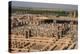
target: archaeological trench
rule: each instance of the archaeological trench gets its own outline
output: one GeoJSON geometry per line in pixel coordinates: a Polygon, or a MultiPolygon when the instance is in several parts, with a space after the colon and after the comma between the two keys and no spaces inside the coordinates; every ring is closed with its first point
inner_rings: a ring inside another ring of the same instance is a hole
{"type": "Polygon", "coordinates": [[[9,25],[10,29],[9,27],[9,52],[34,52],[38,51],[36,52],[43,51],[49,51],[62,50],[66,50],[77,49],[78,45],[77,47],[78,43],[77,44],[78,40],[78,35],[77,37],[78,29],[78,25],[77,12],[76,10],[70,11],[64,11],[58,14],[57,11],[53,11],[53,15],[52,12],[42,11],[43,12],[39,11],[31,12],[28,10],[29,11],[25,10],[14,10],[13,8],[11,16],[9,19],[10,20],[9,25]],[[66,14],[64,15],[58,15],[62,13],[62,14],[66,14]]]}

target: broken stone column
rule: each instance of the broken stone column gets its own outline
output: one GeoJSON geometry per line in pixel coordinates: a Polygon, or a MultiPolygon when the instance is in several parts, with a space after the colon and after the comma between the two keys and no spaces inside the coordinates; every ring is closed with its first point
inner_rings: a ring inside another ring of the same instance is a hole
{"type": "Polygon", "coordinates": [[[75,10],[73,16],[75,19],[76,15],[76,11],[75,10]]]}

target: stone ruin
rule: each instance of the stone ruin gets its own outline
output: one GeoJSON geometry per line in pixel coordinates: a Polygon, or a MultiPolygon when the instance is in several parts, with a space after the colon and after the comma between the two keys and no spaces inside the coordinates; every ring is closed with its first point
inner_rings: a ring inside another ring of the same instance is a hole
{"type": "Polygon", "coordinates": [[[62,18],[62,19],[57,18],[53,18],[52,20],[52,18],[48,18],[48,17],[37,14],[25,14],[21,15],[17,15],[11,16],[11,32],[9,34],[9,39],[10,37],[9,44],[9,51],[12,52],[28,52],[43,51],[48,51],[59,50],[72,49],[76,49],[77,47],[77,37],[78,39],[77,34],[78,24],[77,20],[73,19],[68,19],[66,20],[62,18]]]}

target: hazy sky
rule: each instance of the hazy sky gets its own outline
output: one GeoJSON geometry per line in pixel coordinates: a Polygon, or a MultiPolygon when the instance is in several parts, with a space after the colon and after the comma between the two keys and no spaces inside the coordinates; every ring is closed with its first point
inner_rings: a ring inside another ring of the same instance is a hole
{"type": "Polygon", "coordinates": [[[78,6],[76,5],[69,5],[71,4],[67,5],[65,4],[61,4],[49,3],[39,3],[33,2],[35,3],[29,2],[24,2],[16,1],[12,1],[12,6],[27,7],[31,7],[42,8],[50,8],[57,9],[61,9],[66,11],[67,10],[77,10],[78,8],[78,6]]]}

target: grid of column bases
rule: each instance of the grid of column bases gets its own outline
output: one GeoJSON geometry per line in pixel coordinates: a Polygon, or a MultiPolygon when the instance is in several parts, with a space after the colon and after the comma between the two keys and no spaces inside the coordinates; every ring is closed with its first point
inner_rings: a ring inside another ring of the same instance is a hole
{"type": "Polygon", "coordinates": [[[61,50],[72,49],[76,49],[77,47],[77,37],[78,39],[77,35],[78,23],[75,17],[75,11],[73,17],[74,18],[70,18],[72,17],[71,11],[68,17],[63,17],[61,18],[63,19],[59,19],[62,17],[57,17],[54,16],[53,18],[49,18],[49,16],[44,16],[40,14],[22,14],[18,15],[20,14],[12,15],[11,18],[11,33],[9,35],[10,39],[9,37],[9,43],[10,41],[9,46],[9,52],[29,52],[44,51],[48,51],[61,50]],[[66,18],[69,18],[65,20],[62,20],[66,18]]]}

